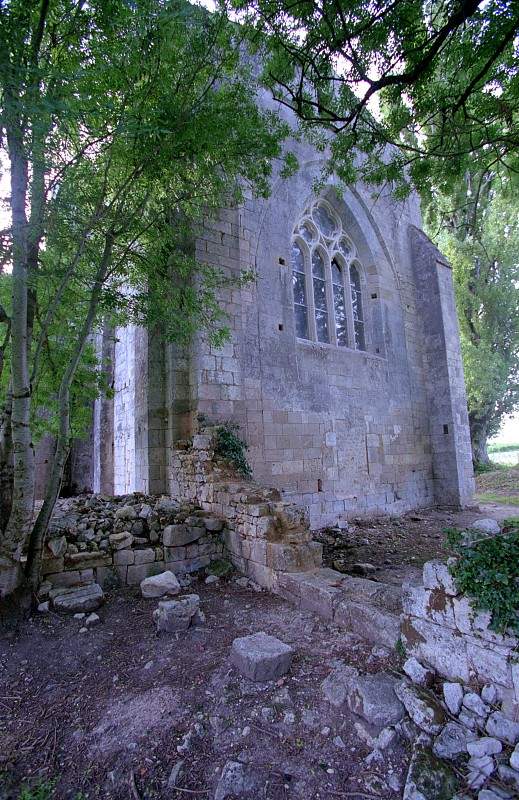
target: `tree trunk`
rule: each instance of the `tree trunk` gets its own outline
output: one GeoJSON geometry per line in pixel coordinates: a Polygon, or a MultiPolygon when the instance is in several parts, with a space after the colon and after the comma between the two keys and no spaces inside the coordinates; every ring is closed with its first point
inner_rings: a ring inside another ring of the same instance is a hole
{"type": "Polygon", "coordinates": [[[32,522],[34,495],[34,453],[32,442],[30,421],[31,401],[31,390],[29,377],[27,327],[28,300],[27,225],[26,209],[28,178],[28,165],[24,154],[21,133],[16,130],[8,130],[9,153],[11,170],[11,196],[13,252],[12,290],[11,369],[12,405],[11,420],[13,461],[13,484],[12,507],[3,542],[4,553],[9,555],[17,562],[20,558],[24,543],[32,522]]]}
{"type": "Polygon", "coordinates": [[[30,534],[26,568],[26,577],[34,594],[39,584],[42,554],[47,530],[59,493],[70,448],[70,391],[84,348],[92,329],[100,296],[110,263],[113,244],[112,236],[106,236],[105,247],[90,299],[87,314],[77,340],[76,347],[60,385],[58,396],[59,426],[50,477],[48,483],[43,504],[30,534]]]}
{"type": "Polygon", "coordinates": [[[9,390],[4,407],[0,415],[0,535],[3,535],[11,514],[12,502],[13,478],[13,459],[11,417],[12,402],[11,391],[9,390]]]}
{"type": "Polygon", "coordinates": [[[488,429],[487,420],[475,419],[469,416],[470,429],[473,458],[473,463],[475,468],[482,467],[488,467],[491,462],[487,451],[488,429]]]}

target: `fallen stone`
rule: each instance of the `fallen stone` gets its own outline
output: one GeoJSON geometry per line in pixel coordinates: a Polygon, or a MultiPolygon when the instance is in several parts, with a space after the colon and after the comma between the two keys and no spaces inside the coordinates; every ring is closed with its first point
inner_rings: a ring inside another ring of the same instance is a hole
{"type": "Polygon", "coordinates": [[[476,789],[481,787],[482,783],[496,770],[496,764],[491,756],[483,756],[479,757],[471,757],[468,762],[467,766],[469,771],[468,776],[468,783],[470,787],[476,789]],[[483,777],[483,781],[480,780],[481,776],[483,777]]]}
{"type": "Polygon", "coordinates": [[[515,746],[519,741],[519,723],[510,721],[502,712],[496,711],[489,716],[486,725],[486,731],[489,735],[509,744],[515,746]]]}
{"type": "Polygon", "coordinates": [[[163,545],[169,547],[180,547],[194,542],[201,538],[205,531],[205,528],[200,525],[191,527],[185,524],[173,524],[164,528],[163,535],[163,545]]]}
{"type": "Polygon", "coordinates": [[[384,673],[360,676],[351,680],[347,695],[347,703],[351,711],[361,717],[369,723],[378,727],[383,727],[396,724],[404,715],[404,707],[396,695],[394,690],[399,681],[390,675],[384,673]]]}
{"type": "Polygon", "coordinates": [[[424,667],[416,658],[412,657],[404,661],[403,670],[413,683],[419,685],[428,687],[432,685],[434,678],[434,672],[424,667]]]}
{"type": "Polygon", "coordinates": [[[263,771],[252,765],[236,761],[228,761],[224,766],[215,791],[214,800],[226,800],[229,798],[259,798],[261,786],[264,785],[266,778],[263,771]]]}
{"type": "MultiPolygon", "coordinates": [[[[519,745],[517,745],[514,750],[510,757],[510,765],[513,769],[518,770],[519,770],[519,745]]],[[[499,752],[501,751],[496,751],[499,752]]]]}
{"type": "Polygon", "coordinates": [[[156,575],[147,577],[142,581],[140,585],[142,596],[146,598],[158,598],[167,595],[175,595],[179,593],[181,589],[180,584],[175,574],[168,570],[156,575]]]}
{"type": "Polygon", "coordinates": [[[513,800],[512,794],[506,791],[501,788],[497,788],[493,789],[482,789],[478,794],[478,800],[513,800]]]}
{"type": "Polygon", "coordinates": [[[232,644],[231,651],[231,661],[244,676],[254,681],[261,681],[276,680],[286,673],[290,668],[294,652],[293,648],[278,639],[263,632],[259,632],[252,635],[235,639],[232,644]]]}
{"type": "Polygon", "coordinates": [[[131,547],[133,542],[134,537],[131,533],[127,531],[112,534],[108,536],[111,547],[116,550],[121,550],[126,549],[131,547]]]}
{"type": "Polygon", "coordinates": [[[470,742],[467,746],[467,751],[471,757],[479,757],[499,754],[502,750],[502,744],[498,739],[490,737],[481,737],[483,738],[476,739],[470,742]]]}
{"type": "Polygon", "coordinates": [[[55,610],[69,613],[94,611],[101,606],[104,600],[104,594],[102,588],[98,584],[94,583],[86,586],[76,587],[66,589],[54,590],[52,593],[52,604],[55,610]]]}
{"type": "Polygon", "coordinates": [[[490,684],[484,686],[481,692],[481,697],[484,702],[489,705],[492,706],[496,704],[498,700],[498,695],[496,687],[490,684]]]}
{"type": "Polygon", "coordinates": [[[136,519],[137,513],[134,507],[129,505],[125,505],[118,509],[115,513],[115,519],[127,520],[131,520],[136,519]]]}
{"type": "Polygon", "coordinates": [[[449,800],[455,793],[459,784],[457,776],[451,767],[443,761],[439,760],[430,749],[423,747],[416,747],[413,753],[403,792],[403,800],[449,800]]]}
{"type": "Polygon", "coordinates": [[[371,574],[375,572],[377,568],[373,565],[369,563],[362,563],[354,563],[351,568],[351,573],[357,575],[366,575],[371,574]]]}
{"type": "Polygon", "coordinates": [[[499,764],[498,769],[498,773],[501,779],[505,784],[510,785],[519,791],[519,771],[512,768],[505,764],[499,764]]]}
{"type": "Polygon", "coordinates": [[[342,665],[333,670],[325,679],[321,685],[321,689],[329,703],[337,708],[341,708],[347,701],[348,690],[352,679],[358,676],[358,670],[353,667],[346,665],[342,665]]]}
{"type": "Polygon", "coordinates": [[[486,717],[490,711],[489,707],[485,705],[479,695],[473,692],[468,692],[464,697],[463,702],[463,706],[475,714],[480,717],[486,717]]]}
{"type": "Polygon", "coordinates": [[[396,684],[395,689],[395,693],[405,708],[411,718],[425,733],[433,735],[440,733],[443,726],[446,722],[446,715],[444,710],[438,701],[433,696],[426,693],[422,687],[418,687],[404,679],[396,684]]]}
{"type": "Polygon", "coordinates": [[[86,617],[85,622],[86,628],[90,628],[95,626],[101,623],[101,620],[99,616],[95,613],[91,613],[86,617]]]}
{"type": "Polygon", "coordinates": [[[199,609],[199,596],[194,594],[182,597],[177,600],[160,601],[158,607],[153,613],[158,632],[177,632],[187,630],[195,617],[199,609]]]}
{"type": "Polygon", "coordinates": [[[439,758],[454,759],[459,755],[467,752],[469,746],[469,742],[477,737],[473,732],[469,731],[463,726],[454,722],[448,722],[434,742],[433,749],[434,754],[439,758]]]}
{"type": "Polygon", "coordinates": [[[61,536],[61,537],[49,539],[47,543],[47,546],[55,558],[59,558],[63,556],[67,550],[67,540],[65,536],[61,536]]]}
{"type": "Polygon", "coordinates": [[[500,533],[501,529],[499,524],[496,520],[489,518],[481,518],[471,523],[470,528],[488,535],[496,535],[500,533]]]}
{"type": "Polygon", "coordinates": [[[37,611],[40,613],[47,613],[49,610],[50,602],[48,601],[44,601],[46,602],[39,603],[37,607],[37,611]]]}
{"type": "Polygon", "coordinates": [[[462,706],[464,694],[462,686],[456,682],[443,682],[443,694],[446,705],[451,714],[458,715],[462,706]]]}
{"type": "Polygon", "coordinates": [[[209,585],[219,583],[219,577],[216,575],[210,574],[205,580],[205,584],[209,585]]]}

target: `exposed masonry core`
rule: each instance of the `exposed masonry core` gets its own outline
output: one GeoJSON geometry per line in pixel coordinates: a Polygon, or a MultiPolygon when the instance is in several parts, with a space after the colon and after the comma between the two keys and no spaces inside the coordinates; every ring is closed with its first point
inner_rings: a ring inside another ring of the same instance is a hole
{"type": "Polygon", "coordinates": [[[212,423],[227,420],[237,421],[249,446],[248,456],[256,484],[278,489],[285,500],[308,507],[312,528],[335,522],[342,516],[384,512],[395,513],[436,503],[459,506],[470,502],[474,491],[466,400],[450,266],[421,230],[417,197],[401,203],[382,193],[375,201],[368,188],[360,184],[337,194],[331,184],[317,197],[311,191],[322,167],[318,154],[302,142],[292,144],[301,168],[291,178],[275,180],[269,200],[248,198],[240,208],[223,209],[217,219],[207,219],[194,244],[199,261],[234,273],[253,268],[256,280],[243,287],[224,291],[220,299],[229,317],[231,340],[219,349],[209,345],[201,333],[188,349],[164,343],[159,334],[130,327],[99,335],[98,347],[107,364],[115,398],[98,400],[93,411],[94,434],[82,450],[70,482],[79,489],[93,488],[106,493],[168,493],[175,487],[175,443],[196,433],[199,413],[212,423]]]}

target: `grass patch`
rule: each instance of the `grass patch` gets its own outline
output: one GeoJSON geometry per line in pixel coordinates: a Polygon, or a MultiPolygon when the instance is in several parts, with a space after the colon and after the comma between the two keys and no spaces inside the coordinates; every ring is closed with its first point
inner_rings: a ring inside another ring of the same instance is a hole
{"type": "Polygon", "coordinates": [[[509,496],[491,492],[483,492],[476,494],[476,499],[481,502],[488,502],[509,505],[519,506],[519,495],[509,496]]]}
{"type": "Polygon", "coordinates": [[[494,444],[488,446],[488,453],[495,453],[515,451],[515,450],[519,451],[519,443],[514,444],[494,444]]]}

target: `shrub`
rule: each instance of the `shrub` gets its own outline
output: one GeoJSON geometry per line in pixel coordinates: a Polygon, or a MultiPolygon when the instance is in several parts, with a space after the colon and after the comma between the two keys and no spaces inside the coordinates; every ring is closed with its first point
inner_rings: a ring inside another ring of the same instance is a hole
{"type": "Polygon", "coordinates": [[[214,451],[217,456],[230,463],[236,470],[241,475],[248,478],[252,477],[252,471],[245,454],[249,446],[242,440],[238,434],[239,426],[231,422],[226,422],[216,426],[215,437],[215,446],[214,451]]]}

